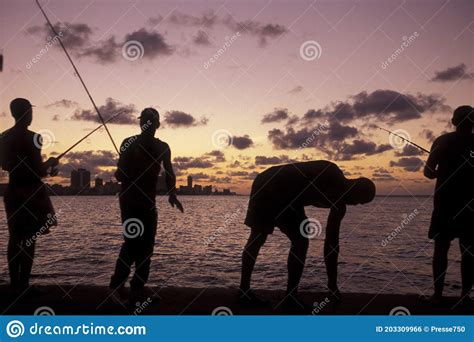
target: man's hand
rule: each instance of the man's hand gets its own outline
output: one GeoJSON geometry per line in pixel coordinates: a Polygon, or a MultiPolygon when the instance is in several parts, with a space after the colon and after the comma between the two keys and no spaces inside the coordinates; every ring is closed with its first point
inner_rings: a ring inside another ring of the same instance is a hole
{"type": "Polygon", "coordinates": [[[54,157],[50,157],[44,164],[45,167],[48,168],[52,168],[56,167],[59,163],[59,161],[58,159],[54,157]]]}
{"type": "Polygon", "coordinates": [[[58,158],[50,157],[47,161],[43,163],[44,173],[45,175],[49,174],[51,176],[57,176],[58,172],[58,168],[57,167],[59,163],[59,159],[58,158]]]}
{"type": "Polygon", "coordinates": [[[437,177],[437,172],[438,171],[434,170],[427,165],[426,165],[424,169],[424,176],[427,178],[432,179],[436,179],[437,177]]]}
{"type": "Polygon", "coordinates": [[[177,199],[176,194],[175,195],[174,193],[169,196],[169,202],[172,207],[176,207],[175,206],[183,213],[184,211],[183,204],[182,206],[181,202],[177,199]]]}
{"type": "Polygon", "coordinates": [[[49,170],[49,175],[52,177],[54,177],[58,175],[59,171],[60,170],[56,167],[51,167],[50,172],[49,170]]]}

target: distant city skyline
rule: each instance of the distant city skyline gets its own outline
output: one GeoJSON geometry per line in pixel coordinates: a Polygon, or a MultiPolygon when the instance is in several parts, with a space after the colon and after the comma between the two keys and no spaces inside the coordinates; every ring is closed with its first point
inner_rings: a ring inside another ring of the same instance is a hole
{"type": "MultiPolygon", "coordinates": [[[[76,170],[71,170],[69,181],[69,186],[65,186],[61,184],[47,183],[52,195],[116,195],[120,190],[120,184],[112,179],[106,180],[102,178],[93,176],[90,171],[84,168],[79,168],[76,170]],[[94,186],[91,185],[93,180],[94,186]]],[[[202,185],[193,183],[193,178],[190,174],[187,178],[187,185],[177,185],[176,190],[179,195],[237,195],[228,188],[222,188],[222,191],[219,191],[219,187],[212,185],[202,185]]],[[[158,195],[164,195],[168,193],[165,175],[161,173],[158,178],[157,186],[156,190],[158,195]]]]}

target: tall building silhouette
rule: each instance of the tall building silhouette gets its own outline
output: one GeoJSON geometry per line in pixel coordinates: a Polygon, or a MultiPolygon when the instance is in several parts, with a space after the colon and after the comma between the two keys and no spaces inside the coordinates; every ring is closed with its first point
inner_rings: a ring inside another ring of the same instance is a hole
{"type": "Polygon", "coordinates": [[[71,188],[78,189],[90,188],[91,176],[90,171],[87,170],[82,168],[78,168],[80,169],[74,170],[71,173],[71,188]]]}
{"type": "Polygon", "coordinates": [[[191,190],[193,187],[193,180],[192,176],[188,176],[187,179],[187,185],[189,190],[191,190]]]}

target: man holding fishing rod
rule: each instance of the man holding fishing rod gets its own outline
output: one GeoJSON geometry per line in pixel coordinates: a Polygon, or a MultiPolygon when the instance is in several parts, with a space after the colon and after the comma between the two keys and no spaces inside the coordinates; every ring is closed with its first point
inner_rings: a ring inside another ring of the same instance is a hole
{"type": "Polygon", "coordinates": [[[10,286],[14,293],[21,294],[37,295],[39,291],[34,287],[30,287],[29,282],[34,258],[36,238],[32,238],[40,234],[47,234],[51,226],[57,225],[57,220],[54,209],[42,179],[48,175],[48,169],[51,176],[57,175],[58,158],[51,157],[44,162],[41,155],[42,139],[40,134],[30,131],[28,128],[32,122],[32,105],[27,99],[17,98],[10,102],[11,113],[15,120],[15,125],[0,135],[0,158],[1,166],[4,170],[9,172],[9,182],[4,196],[5,208],[8,223],[9,239],[7,256],[10,276],[10,286]]]}
{"type": "Polygon", "coordinates": [[[456,128],[455,132],[445,134],[437,138],[434,142],[424,170],[424,175],[430,179],[436,179],[434,199],[434,206],[429,233],[429,238],[434,240],[435,244],[434,248],[433,263],[434,294],[430,297],[424,299],[434,303],[441,303],[448,262],[448,254],[452,239],[458,238],[461,252],[461,269],[462,287],[460,304],[471,307],[474,303],[470,296],[474,278],[474,142],[473,126],[474,120],[474,109],[470,106],[460,106],[453,112],[452,123],[456,128]]]}

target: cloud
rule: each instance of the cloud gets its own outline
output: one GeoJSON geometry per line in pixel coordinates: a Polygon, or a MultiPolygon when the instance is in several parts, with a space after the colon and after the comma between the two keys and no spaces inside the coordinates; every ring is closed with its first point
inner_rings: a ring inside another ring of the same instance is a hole
{"type": "Polygon", "coordinates": [[[297,160],[291,159],[289,156],[285,155],[282,155],[278,156],[269,156],[271,157],[265,156],[256,156],[255,159],[255,164],[258,165],[274,165],[286,163],[290,163],[297,162],[297,160]]]}
{"type": "Polygon", "coordinates": [[[76,53],[80,57],[91,57],[95,59],[98,63],[104,64],[111,63],[116,61],[120,55],[120,50],[122,45],[115,42],[115,37],[111,37],[97,45],[86,47],[81,51],[76,53]]]}
{"type": "Polygon", "coordinates": [[[418,172],[424,163],[424,161],[417,157],[404,157],[399,159],[397,160],[399,161],[390,161],[390,166],[393,167],[400,167],[409,172],[418,172]]]}
{"type": "Polygon", "coordinates": [[[290,127],[285,132],[280,129],[273,129],[268,132],[268,138],[272,144],[274,148],[279,149],[296,149],[301,148],[306,140],[311,134],[306,128],[296,131],[290,127]]]}
{"type": "Polygon", "coordinates": [[[232,177],[238,177],[244,180],[254,180],[255,178],[259,173],[255,171],[251,172],[245,171],[231,171],[227,172],[227,174],[232,177]]]}
{"type": "Polygon", "coordinates": [[[387,169],[383,168],[378,168],[374,170],[372,174],[372,180],[377,181],[391,181],[395,180],[395,179],[392,175],[387,169]]]}
{"type": "Polygon", "coordinates": [[[56,107],[71,108],[79,106],[79,102],[78,104],[76,101],[65,99],[61,99],[45,106],[47,108],[56,107]]]}
{"type": "MultiPolygon", "coordinates": [[[[105,105],[99,106],[99,111],[104,119],[106,121],[113,117],[108,123],[115,124],[138,124],[136,113],[137,112],[136,108],[133,104],[125,105],[120,103],[119,101],[109,97],[106,101],[105,105]]],[[[71,118],[72,120],[89,121],[101,123],[98,115],[95,110],[76,110],[71,118]]]]}
{"type": "Polygon", "coordinates": [[[430,81],[437,82],[448,82],[466,79],[470,79],[470,80],[474,79],[474,73],[468,72],[467,67],[464,63],[458,65],[453,67],[448,67],[447,69],[435,72],[435,76],[430,81]]]}
{"type": "MultiPolygon", "coordinates": [[[[376,119],[381,122],[386,122],[390,124],[421,118],[423,114],[450,109],[445,103],[445,98],[435,94],[405,94],[390,90],[376,90],[372,92],[364,91],[349,97],[344,101],[334,102],[321,109],[309,109],[300,117],[296,116],[290,117],[287,109],[278,109],[263,116],[262,123],[271,122],[278,122],[286,119],[287,123],[285,129],[275,128],[268,132],[268,138],[274,148],[288,150],[304,148],[315,148],[324,153],[327,157],[346,161],[354,156],[368,156],[385,152],[392,148],[387,144],[378,145],[365,139],[365,134],[358,129],[355,125],[366,128],[370,126],[371,119],[376,119]],[[356,120],[363,120],[364,124],[360,125],[356,120]]],[[[404,154],[413,156],[415,152],[407,149],[404,154]]]]}
{"type": "Polygon", "coordinates": [[[112,174],[109,168],[116,168],[117,160],[117,156],[114,152],[106,150],[99,150],[95,151],[89,151],[69,152],[61,162],[59,167],[60,171],[64,176],[68,177],[70,172],[75,169],[84,168],[91,171],[91,177],[101,177],[106,176],[106,178],[110,178],[112,174]]]}
{"type": "Polygon", "coordinates": [[[210,152],[205,153],[199,157],[178,156],[173,159],[174,165],[178,170],[183,170],[195,168],[199,169],[208,168],[212,168],[218,163],[225,162],[225,156],[223,152],[218,150],[215,150],[210,152]]]}
{"type": "Polygon", "coordinates": [[[165,18],[161,16],[153,17],[148,20],[148,23],[155,26],[156,25],[164,22],[183,27],[203,27],[207,29],[215,28],[217,26],[226,27],[231,31],[249,35],[258,38],[259,46],[263,47],[267,45],[269,39],[274,39],[279,37],[288,32],[288,29],[284,26],[280,24],[268,23],[263,23],[253,20],[248,20],[238,21],[231,16],[223,17],[219,17],[215,12],[207,12],[200,15],[191,15],[175,10],[172,14],[165,18]]]}
{"type": "Polygon", "coordinates": [[[143,28],[126,35],[124,39],[124,43],[131,41],[137,41],[141,43],[143,47],[143,58],[153,59],[155,57],[162,55],[171,55],[174,51],[172,47],[168,45],[164,38],[160,33],[152,31],[143,28]]]}
{"type": "Polygon", "coordinates": [[[370,93],[364,91],[349,97],[348,100],[335,102],[328,106],[322,109],[309,109],[303,116],[302,120],[304,124],[325,119],[334,119],[346,123],[358,119],[363,119],[376,118],[380,121],[391,123],[403,122],[409,120],[421,118],[423,113],[433,113],[437,111],[451,110],[445,103],[445,98],[435,94],[427,94],[417,93],[416,95],[400,93],[392,90],[376,90],[370,93]]]}
{"type": "Polygon", "coordinates": [[[233,136],[232,139],[232,145],[236,148],[240,150],[246,149],[252,147],[253,145],[253,140],[248,136],[250,135],[246,135],[242,136],[233,136]]]}
{"type": "Polygon", "coordinates": [[[387,144],[378,145],[373,142],[358,138],[361,134],[357,128],[350,126],[344,125],[336,121],[328,122],[327,120],[325,123],[313,126],[297,129],[293,127],[287,127],[286,130],[276,129],[268,131],[268,138],[275,149],[282,149],[287,150],[309,148],[315,148],[322,152],[329,158],[337,160],[349,160],[356,156],[367,156],[382,153],[393,148],[387,144]]]}
{"type": "Polygon", "coordinates": [[[326,114],[324,111],[320,110],[309,109],[303,116],[303,121],[307,122],[311,122],[317,120],[321,120],[326,114]]]}
{"type": "Polygon", "coordinates": [[[200,29],[194,37],[193,36],[193,41],[196,45],[207,46],[211,46],[211,42],[210,41],[209,36],[205,31],[201,30],[200,29]]]}
{"type": "Polygon", "coordinates": [[[209,178],[209,182],[214,183],[223,184],[227,184],[232,182],[232,178],[230,177],[218,177],[212,176],[209,178]]]}
{"type": "Polygon", "coordinates": [[[187,176],[190,176],[195,180],[209,179],[209,175],[205,174],[201,172],[197,173],[192,173],[187,176]]]}
{"type": "Polygon", "coordinates": [[[212,168],[214,165],[211,161],[205,158],[195,157],[174,157],[173,161],[177,169],[182,170],[184,170],[194,168],[212,168]]]}
{"type": "MultiPolygon", "coordinates": [[[[427,112],[434,112],[438,110],[445,110],[450,108],[444,104],[445,100],[439,96],[434,94],[428,95],[419,93],[416,95],[404,94],[391,90],[377,90],[371,93],[362,92],[352,97],[353,101],[352,108],[356,117],[361,118],[369,116],[376,116],[382,120],[393,123],[406,121],[408,120],[421,118],[421,114],[427,112]]],[[[339,114],[335,114],[337,118],[339,114]]]]}
{"type": "Polygon", "coordinates": [[[191,127],[202,125],[206,125],[208,123],[208,119],[203,117],[199,120],[195,119],[192,115],[181,111],[176,110],[172,110],[165,113],[164,121],[166,125],[172,128],[191,127]]]}
{"type": "Polygon", "coordinates": [[[288,29],[284,26],[280,24],[262,23],[253,20],[237,21],[229,16],[223,21],[226,26],[233,31],[239,32],[243,34],[247,34],[258,38],[260,48],[267,45],[269,39],[274,39],[279,37],[288,32],[288,29]]]}
{"type": "Polygon", "coordinates": [[[189,15],[176,10],[167,18],[167,21],[173,24],[181,26],[203,26],[209,28],[214,26],[218,21],[217,15],[213,12],[207,12],[199,16],[189,15]]]}
{"type": "Polygon", "coordinates": [[[273,129],[268,132],[268,138],[271,142],[274,148],[279,149],[295,149],[315,147],[322,148],[326,148],[328,144],[338,143],[346,139],[354,137],[358,134],[358,130],[353,127],[343,125],[336,121],[332,121],[328,126],[317,125],[310,128],[306,127],[299,129],[289,127],[284,131],[280,129],[273,129]]]}
{"type": "Polygon", "coordinates": [[[213,157],[215,162],[224,162],[226,161],[225,156],[223,152],[219,150],[216,150],[209,152],[203,155],[206,156],[213,157]]]}
{"type": "Polygon", "coordinates": [[[384,152],[388,150],[392,149],[392,146],[387,144],[380,145],[378,146],[373,142],[361,140],[355,140],[350,144],[344,143],[336,149],[334,159],[339,160],[350,160],[359,155],[364,155],[368,156],[384,152]]]}
{"type": "MultiPolygon", "coordinates": [[[[53,25],[54,29],[59,35],[64,45],[68,48],[76,51],[90,44],[90,38],[93,32],[92,28],[88,24],[82,23],[74,23],[64,22],[62,23],[57,23],[53,25]]],[[[26,31],[31,34],[41,34],[45,36],[48,41],[53,38],[53,33],[48,24],[45,24],[40,26],[35,26],[29,27],[26,31]]]]}
{"type": "MultiPolygon", "coordinates": [[[[62,41],[70,53],[79,58],[89,57],[102,64],[112,63],[121,60],[123,45],[130,41],[138,41],[143,47],[143,58],[152,59],[158,56],[165,55],[171,55],[175,50],[168,44],[160,33],[142,28],[133,32],[126,34],[122,40],[113,35],[105,40],[96,42],[92,41],[91,37],[94,31],[91,27],[84,23],[58,23],[54,24],[55,29],[61,37],[62,41]]],[[[41,26],[33,26],[27,29],[27,32],[33,34],[40,34],[46,37],[47,40],[51,39],[52,32],[46,24],[41,26]]]]}
{"type": "Polygon", "coordinates": [[[399,151],[395,152],[395,156],[399,157],[406,156],[416,156],[423,155],[424,152],[417,148],[411,145],[407,144],[406,144],[401,151],[399,151]]]}
{"type": "Polygon", "coordinates": [[[289,91],[287,92],[290,94],[297,94],[303,91],[304,90],[303,86],[299,85],[289,91]]]}
{"type": "Polygon", "coordinates": [[[268,113],[264,115],[261,121],[262,124],[276,122],[280,122],[289,118],[288,109],[284,108],[274,108],[276,109],[272,112],[268,113]]]}
{"type": "Polygon", "coordinates": [[[426,139],[430,142],[433,143],[436,137],[433,131],[429,129],[423,129],[420,134],[420,135],[426,139]]]}

